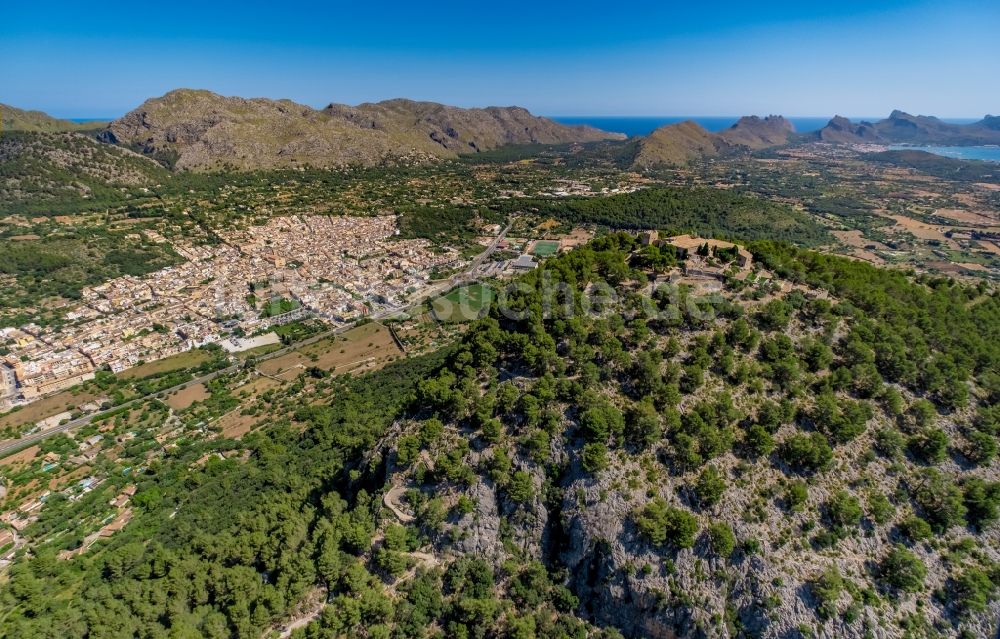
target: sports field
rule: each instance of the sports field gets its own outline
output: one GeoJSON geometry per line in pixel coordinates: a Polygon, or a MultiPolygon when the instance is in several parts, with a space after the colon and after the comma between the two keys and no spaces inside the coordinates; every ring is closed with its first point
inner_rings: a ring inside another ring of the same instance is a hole
{"type": "Polygon", "coordinates": [[[535,242],[532,250],[533,254],[540,257],[547,257],[555,254],[559,251],[560,243],[557,241],[539,240],[535,242]]]}
{"type": "Polygon", "coordinates": [[[435,317],[441,322],[457,322],[470,321],[479,318],[492,301],[494,297],[494,292],[492,288],[481,284],[473,284],[455,289],[446,295],[435,299],[432,303],[432,309],[435,317]]]}

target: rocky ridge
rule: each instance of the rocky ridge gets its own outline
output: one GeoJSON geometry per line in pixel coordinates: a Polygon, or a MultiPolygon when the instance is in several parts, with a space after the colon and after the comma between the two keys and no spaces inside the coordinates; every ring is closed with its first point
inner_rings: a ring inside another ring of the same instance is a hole
{"type": "Polygon", "coordinates": [[[154,98],[109,125],[101,139],[131,148],[176,168],[194,170],[279,168],[307,165],[325,167],[348,165],[370,165],[402,159],[452,158],[459,154],[490,150],[506,144],[589,142],[622,137],[587,127],[568,127],[515,107],[479,109],[462,109],[433,103],[396,100],[353,106],[332,104],[320,111],[288,100],[252,99],[222,96],[206,91],[183,89],[154,98]]]}

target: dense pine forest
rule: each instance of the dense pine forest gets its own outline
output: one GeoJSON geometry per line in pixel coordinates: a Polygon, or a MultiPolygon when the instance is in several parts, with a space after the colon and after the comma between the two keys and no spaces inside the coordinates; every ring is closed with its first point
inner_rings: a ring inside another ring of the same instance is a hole
{"type": "Polygon", "coordinates": [[[736,238],[750,240],[769,238],[809,246],[827,243],[830,239],[823,229],[807,216],[786,206],[755,197],[706,188],[647,188],[635,192],[598,198],[514,199],[496,204],[497,208],[504,212],[528,211],[578,224],[595,224],[615,229],[638,229],[659,228],[706,237],[736,238]]]}

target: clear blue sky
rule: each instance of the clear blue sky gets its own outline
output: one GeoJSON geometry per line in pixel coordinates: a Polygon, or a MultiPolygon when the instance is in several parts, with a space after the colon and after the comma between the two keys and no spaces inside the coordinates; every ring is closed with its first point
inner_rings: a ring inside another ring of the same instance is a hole
{"type": "Polygon", "coordinates": [[[283,97],[319,107],[331,102],[357,103],[401,96],[471,106],[518,104],[548,115],[723,115],[756,114],[884,116],[893,108],[948,117],[973,117],[1000,112],[1000,3],[983,1],[929,2],[693,2],[575,2],[447,0],[423,4],[385,0],[378,2],[172,2],[134,2],[7,4],[0,13],[0,102],[47,111],[62,117],[116,116],[157,95],[178,87],[204,88],[228,95],[283,97]]]}

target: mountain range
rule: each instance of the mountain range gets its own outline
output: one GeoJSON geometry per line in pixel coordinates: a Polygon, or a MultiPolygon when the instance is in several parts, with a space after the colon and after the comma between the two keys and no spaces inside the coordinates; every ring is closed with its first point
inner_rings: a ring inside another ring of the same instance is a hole
{"type": "Polygon", "coordinates": [[[251,99],[221,96],[208,91],[183,89],[149,100],[108,126],[100,139],[136,150],[180,169],[207,170],[230,167],[239,169],[272,168],[306,165],[325,167],[350,164],[372,165],[408,157],[455,157],[459,154],[486,151],[508,144],[551,144],[621,139],[625,137],[586,126],[567,126],[534,115],[519,107],[498,107],[467,109],[401,99],[351,106],[332,103],[321,111],[289,100],[251,99]]]}
{"type": "MultiPolygon", "coordinates": [[[[93,123],[80,124],[51,117],[43,113],[0,105],[3,129],[38,133],[98,131],[98,140],[142,154],[172,169],[197,171],[270,169],[300,166],[330,167],[355,164],[369,166],[408,159],[421,161],[489,151],[505,145],[558,144],[625,140],[623,135],[584,125],[567,126],[516,107],[461,108],[430,102],[396,99],[353,106],[333,103],[320,110],[288,100],[227,97],[203,90],[179,89],[149,100],[108,125],[93,123]]],[[[951,124],[931,116],[916,116],[896,110],[886,120],[854,122],[838,115],[819,131],[799,134],[790,121],[779,115],[743,117],[730,128],[713,134],[691,120],[662,127],[645,136],[631,139],[620,152],[621,163],[636,170],[683,165],[695,160],[727,156],[791,144],[812,142],[845,143],[971,145],[1000,144],[1000,116],[987,116],[972,124],[951,124]]]]}
{"type": "Polygon", "coordinates": [[[912,115],[895,109],[887,118],[874,123],[863,121],[856,124],[841,116],[837,116],[815,134],[815,138],[826,142],[867,143],[924,144],[967,146],[1000,144],[1000,116],[986,116],[980,121],[968,124],[957,124],[947,123],[933,116],[912,115]]]}
{"type": "Polygon", "coordinates": [[[835,116],[820,130],[800,135],[786,118],[772,115],[765,118],[750,116],[741,118],[735,125],[718,133],[711,133],[693,121],[662,126],[646,136],[633,140],[625,163],[638,170],[657,166],[682,165],[695,160],[718,157],[795,143],[820,142],[852,144],[860,143],[881,144],[949,145],[966,146],[1000,144],[1000,116],[986,116],[978,122],[967,124],[951,124],[931,116],[914,116],[896,109],[887,118],[874,123],[865,121],[854,122],[842,116],[835,116]]]}

